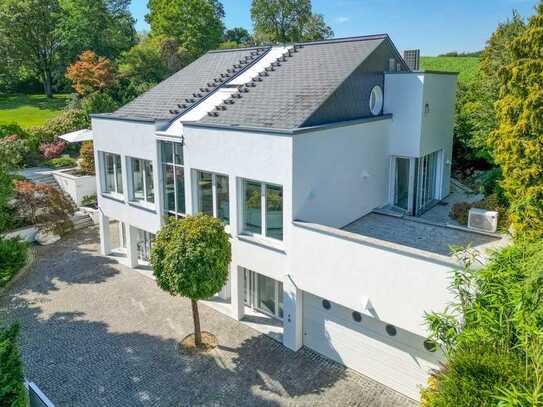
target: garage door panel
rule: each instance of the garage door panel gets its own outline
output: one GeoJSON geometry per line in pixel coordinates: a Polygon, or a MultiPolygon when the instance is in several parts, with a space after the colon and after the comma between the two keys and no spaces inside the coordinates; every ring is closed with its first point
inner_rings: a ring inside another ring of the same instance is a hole
{"type": "Polygon", "coordinates": [[[408,338],[404,330],[403,338],[391,337],[385,333],[385,323],[363,315],[362,322],[357,322],[352,319],[352,311],[333,303],[329,310],[324,309],[322,305],[322,299],[308,293],[304,293],[303,318],[304,345],[330,358],[346,365],[394,389],[415,399],[419,398],[418,386],[425,384],[429,369],[435,368],[435,363],[439,358],[436,354],[423,350],[415,349],[409,344],[417,342],[422,349],[423,337],[408,338]]]}

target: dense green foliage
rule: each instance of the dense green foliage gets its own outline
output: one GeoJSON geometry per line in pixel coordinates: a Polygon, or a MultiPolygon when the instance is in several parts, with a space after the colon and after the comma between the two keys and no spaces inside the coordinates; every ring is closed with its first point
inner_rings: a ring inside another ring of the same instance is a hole
{"type": "Polygon", "coordinates": [[[253,0],[251,7],[251,16],[253,23],[255,40],[258,42],[284,43],[317,40],[333,37],[333,32],[331,28],[327,26],[322,15],[313,13],[312,8],[311,0],[253,0]]]}
{"type": "Polygon", "coordinates": [[[28,250],[28,243],[15,239],[7,239],[0,236],[0,288],[5,286],[11,279],[25,264],[28,250]]]}
{"type": "Polygon", "coordinates": [[[500,84],[499,100],[496,105],[497,129],[492,133],[489,141],[495,161],[502,168],[503,180],[501,184],[510,203],[510,213],[513,224],[518,232],[528,233],[543,237],[543,45],[543,2],[540,2],[536,14],[530,18],[527,27],[507,48],[510,53],[510,63],[502,67],[499,72],[500,84]]]}
{"type": "Polygon", "coordinates": [[[26,389],[24,385],[23,365],[22,364],[20,352],[17,345],[17,337],[19,333],[19,325],[13,325],[10,327],[0,327],[0,405],[8,407],[26,407],[28,399],[26,389]]]}
{"type": "Polygon", "coordinates": [[[194,217],[190,216],[180,220],[171,220],[158,233],[152,247],[151,262],[158,286],[172,295],[179,295],[191,298],[195,331],[195,343],[198,347],[201,343],[201,333],[197,301],[211,297],[215,294],[226,284],[231,256],[231,245],[227,234],[221,221],[207,215],[201,214],[194,217]]]}
{"type": "Polygon", "coordinates": [[[145,17],[151,28],[151,35],[169,37],[177,40],[183,48],[187,50],[193,57],[197,57],[211,49],[217,48],[222,40],[224,29],[223,21],[224,11],[222,4],[217,0],[148,0],[149,13],[145,17]]]}
{"type": "Polygon", "coordinates": [[[0,233],[10,229],[15,225],[13,214],[10,203],[15,194],[14,190],[13,179],[9,176],[5,166],[0,165],[0,233]]]}
{"type": "Polygon", "coordinates": [[[63,156],[59,157],[53,158],[45,162],[47,166],[49,166],[53,168],[61,168],[74,167],[77,165],[77,161],[73,158],[68,156],[63,156]]]}
{"type": "Polygon", "coordinates": [[[466,268],[454,272],[451,286],[456,295],[456,303],[444,313],[426,315],[434,339],[441,343],[447,355],[447,365],[435,375],[428,388],[422,392],[424,406],[496,406],[500,398],[504,406],[534,406],[543,404],[543,360],[541,352],[543,341],[543,241],[520,241],[494,254],[490,262],[483,268],[473,268],[473,256],[466,256],[466,268]]]}
{"type": "Polygon", "coordinates": [[[3,62],[0,66],[0,91],[16,91],[20,84],[33,80],[41,82],[45,94],[51,96],[55,88],[65,88],[64,70],[82,51],[91,50],[102,56],[113,58],[131,47],[135,42],[134,20],[128,10],[129,0],[0,0],[0,58],[3,62]]]}

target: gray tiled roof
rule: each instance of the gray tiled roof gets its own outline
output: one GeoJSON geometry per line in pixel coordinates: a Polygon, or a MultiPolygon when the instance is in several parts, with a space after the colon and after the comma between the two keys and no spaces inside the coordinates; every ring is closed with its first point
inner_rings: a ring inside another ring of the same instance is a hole
{"type": "Polygon", "coordinates": [[[111,116],[115,117],[138,118],[158,120],[168,120],[174,118],[175,114],[169,112],[173,109],[179,109],[176,105],[186,103],[185,99],[193,99],[193,93],[199,93],[199,88],[205,88],[207,83],[224,74],[242,59],[251,54],[255,49],[244,49],[240,50],[229,50],[209,52],[134,100],[116,111],[111,116]]]}
{"type": "Polygon", "coordinates": [[[249,92],[241,94],[241,99],[235,99],[233,104],[225,105],[226,110],[217,112],[217,116],[205,116],[199,123],[218,125],[237,125],[251,127],[276,128],[287,129],[301,127],[304,123],[353,72],[385,41],[390,41],[386,35],[380,36],[361,37],[349,39],[307,43],[267,76],[254,87],[249,88],[249,92]]]}

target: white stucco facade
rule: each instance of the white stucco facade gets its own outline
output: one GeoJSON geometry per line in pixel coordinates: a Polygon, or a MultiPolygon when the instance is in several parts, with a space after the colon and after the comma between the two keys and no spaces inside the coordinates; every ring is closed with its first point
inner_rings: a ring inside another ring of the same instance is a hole
{"type": "MultiPolygon", "coordinates": [[[[182,143],[186,215],[199,213],[196,170],[228,177],[229,224],[226,228],[231,237],[233,251],[229,283],[220,295],[228,302],[230,315],[242,320],[247,304],[247,270],[281,283],[282,314],[274,313],[283,323],[283,343],[295,351],[309,341],[305,338],[303,297],[322,298],[349,310],[363,314],[381,324],[392,325],[409,337],[393,351],[425,360],[424,369],[435,365],[439,357],[423,348],[426,332],[423,312],[442,309],[452,299],[448,290],[448,273],[453,263],[424,252],[357,237],[339,229],[376,209],[390,205],[393,187],[392,161],[395,156],[417,159],[435,151],[441,151],[436,201],[448,195],[452,145],[452,123],[454,111],[455,77],[450,75],[408,73],[385,75],[384,96],[384,115],[367,119],[286,132],[249,129],[203,127],[177,120],[168,127],[160,123],[94,117],[92,122],[97,168],[97,186],[103,254],[112,252],[111,219],[125,224],[124,248],[129,266],[138,266],[136,250],[140,231],[156,234],[165,220],[164,176],[158,142],[162,139],[182,143]],[[244,231],[244,208],[243,179],[282,188],[282,240],[249,234],[244,231]],[[132,198],[130,157],[150,161],[153,169],[154,203],[137,203],[132,198]],[[122,194],[104,193],[104,152],[119,155],[122,173],[122,194]]],[[[326,355],[348,365],[353,365],[346,355],[338,350],[337,355],[326,355]]],[[[416,399],[414,387],[402,388],[398,389],[416,399]]],[[[305,320],[320,321],[316,316],[305,320]]]]}

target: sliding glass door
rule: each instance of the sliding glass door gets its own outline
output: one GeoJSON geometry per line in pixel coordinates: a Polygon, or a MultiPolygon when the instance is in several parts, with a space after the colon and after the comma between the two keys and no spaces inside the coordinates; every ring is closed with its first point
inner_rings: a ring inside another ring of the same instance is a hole
{"type": "Polygon", "coordinates": [[[283,287],[281,282],[247,269],[243,269],[244,275],[244,301],[246,305],[258,311],[279,319],[283,319],[283,287]]]}
{"type": "Polygon", "coordinates": [[[440,159],[440,152],[436,151],[417,160],[417,175],[415,209],[415,215],[417,216],[423,213],[432,207],[438,201],[438,181],[439,175],[438,171],[440,159]]]}

